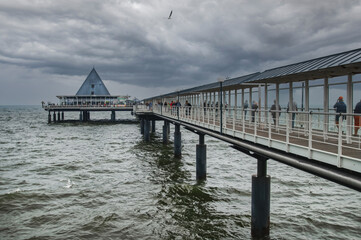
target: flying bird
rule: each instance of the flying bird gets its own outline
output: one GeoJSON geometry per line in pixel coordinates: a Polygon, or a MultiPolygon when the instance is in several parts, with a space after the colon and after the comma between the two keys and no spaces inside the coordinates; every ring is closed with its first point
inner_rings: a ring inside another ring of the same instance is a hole
{"type": "Polygon", "coordinates": [[[172,9],[168,18],[169,19],[171,19],[172,13],[172,9]]]}

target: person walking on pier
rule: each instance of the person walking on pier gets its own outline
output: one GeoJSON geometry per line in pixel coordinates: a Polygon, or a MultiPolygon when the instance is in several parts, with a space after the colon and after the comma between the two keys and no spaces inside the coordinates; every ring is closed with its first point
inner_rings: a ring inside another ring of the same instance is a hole
{"type": "Polygon", "coordinates": [[[279,111],[281,110],[281,106],[279,105],[278,104],[278,108],[277,110],[276,104],[276,100],[274,100],[274,104],[272,105],[270,110],[271,110],[272,117],[273,119],[274,125],[276,125],[277,116],[276,118],[277,114],[279,119],[279,116],[280,118],[281,112],[277,112],[275,111],[279,111]]]}
{"type": "Polygon", "coordinates": [[[246,120],[247,110],[245,109],[247,109],[249,105],[248,106],[248,101],[246,100],[244,104],[244,117],[246,120]]]}
{"type": "Polygon", "coordinates": [[[171,115],[173,115],[174,109],[173,110],[174,105],[174,101],[172,100],[170,104],[170,107],[171,115]]]}
{"type": "MultiPolygon", "coordinates": [[[[343,98],[344,97],[340,96],[337,101],[333,107],[335,108],[337,114],[338,113],[346,113],[347,111],[347,107],[343,100],[343,98]]],[[[335,122],[338,129],[339,127],[339,119],[340,115],[339,114],[335,116],[335,122]]],[[[343,116],[342,120],[345,120],[346,118],[346,116],[343,116]]]]}
{"type": "Polygon", "coordinates": [[[251,109],[252,107],[252,122],[255,122],[255,115],[257,108],[258,110],[258,105],[256,101],[253,101],[252,104],[251,109]]]}
{"type": "Polygon", "coordinates": [[[178,99],[175,104],[176,110],[177,112],[177,116],[179,116],[179,112],[181,105],[181,104],[178,99]]]}
{"type": "Polygon", "coordinates": [[[191,106],[192,106],[188,101],[187,99],[185,103],[186,110],[186,114],[187,116],[190,115],[191,111],[191,106]]]}
{"type": "MultiPolygon", "coordinates": [[[[290,103],[288,103],[287,109],[287,113],[289,111],[298,111],[297,105],[298,104],[294,101],[292,105],[292,109],[290,109],[290,103]]],[[[296,113],[292,113],[292,128],[294,128],[295,119],[296,113]]]]}
{"type": "MultiPolygon", "coordinates": [[[[361,116],[359,115],[358,116],[354,116],[354,130],[355,132],[354,134],[356,137],[361,124],[361,116]]],[[[360,102],[357,103],[355,107],[354,112],[355,114],[361,114],[361,99],[360,102]]]]}

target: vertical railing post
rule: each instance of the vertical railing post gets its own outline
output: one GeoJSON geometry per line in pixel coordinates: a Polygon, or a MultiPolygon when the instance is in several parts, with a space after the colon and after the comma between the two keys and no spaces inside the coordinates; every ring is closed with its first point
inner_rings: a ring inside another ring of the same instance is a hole
{"type": "MultiPolygon", "coordinates": [[[[307,79],[305,82],[305,110],[303,111],[308,112],[309,112],[309,82],[307,79]]],[[[305,136],[307,135],[308,131],[308,124],[307,124],[310,120],[309,121],[310,114],[307,114],[306,117],[305,122],[306,120],[305,127],[305,136]]]]}
{"type": "Polygon", "coordinates": [[[292,115],[292,113],[287,112],[286,115],[286,152],[289,152],[289,142],[290,126],[290,122],[289,124],[290,119],[292,119],[291,113],[292,115]]]}
{"type": "Polygon", "coordinates": [[[242,127],[243,135],[243,139],[245,139],[245,130],[246,132],[245,127],[245,111],[247,110],[243,109],[242,112],[242,127]]]}
{"type": "Polygon", "coordinates": [[[308,124],[307,122],[308,126],[308,158],[311,159],[312,157],[312,147],[313,149],[312,142],[312,111],[310,111],[308,115],[308,124]]]}
{"type": "Polygon", "coordinates": [[[258,120],[259,114],[257,114],[257,110],[255,108],[254,113],[254,142],[257,143],[256,140],[258,139],[256,138],[257,132],[257,123],[259,119],[258,120]]]}
{"type": "Polygon", "coordinates": [[[343,117],[341,113],[339,119],[338,137],[338,146],[337,157],[337,161],[338,167],[341,167],[342,163],[341,165],[342,148],[342,131],[343,117]]]}
{"type": "MultiPolygon", "coordinates": [[[[235,131],[236,115],[235,112],[236,114],[236,109],[235,109],[233,113],[233,124],[232,122],[233,125],[232,127],[233,131],[233,135],[235,131]]],[[[237,107],[233,107],[235,108],[237,107]]]]}
{"type": "MultiPolygon", "coordinates": [[[[353,93],[353,87],[352,78],[352,74],[350,74],[348,75],[347,88],[347,113],[350,114],[352,113],[352,109],[353,93]]],[[[347,115],[346,118],[346,138],[347,144],[351,144],[352,142],[352,137],[351,139],[352,134],[352,130],[353,118],[351,115],[347,115]]]]}
{"type": "Polygon", "coordinates": [[[272,134],[271,136],[272,132],[272,114],[268,114],[267,117],[268,115],[268,146],[271,147],[271,140],[272,134]]]}

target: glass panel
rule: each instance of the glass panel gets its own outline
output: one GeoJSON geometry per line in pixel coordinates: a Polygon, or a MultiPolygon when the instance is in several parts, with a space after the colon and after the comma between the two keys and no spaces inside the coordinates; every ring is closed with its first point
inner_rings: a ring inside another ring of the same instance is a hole
{"type": "Polygon", "coordinates": [[[268,108],[269,108],[273,105],[274,101],[276,98],[276,91],[274,90],[270,90],[272,91],[268,91],[268,108]]]}
{"type": "Polygon", "coordinates": [[[345,76],[341,76],[337,77],[329,78],[329,84],[338,83],[347,83],[348,76],[347,75],[345,76]]]}
{"type": "Polygon", "coordinates": [[[361,81],[361,74],[357,74],[352,76],[352,80],[353,82],[360,81],[361,81]]]}
{"type": "Polygon", "coordinates": [[[272,90],[276,89],[276,84],[272,84],[268,85],[268,90],[272,90]]]}
{"type": "Polygon", "coordinates": [[[279,105],[280,105],[282,110],[284,110],[288,107],[287,106],[289,99],[289,89],[282,89],[281,91],[280,89],[279,96],[279,105]]]}
{"type": "Polygon", "coordinates": [[[357,103],[361,101],[361,83],[356,83],[354,84],[353,85],[353,110],[354,108],[355,107],[357,103]]]}
{"type": "Polygon", "coordinates": [[[315,80],[309,80],[309,86],[319,85],[323,85],[324,83],[324,79],[317,79],[315,80]]]}
{"type": "Polygon", "coordinates": [[[293,87],[295,88],[302,87],[302,84],[305,82],[293,82],[293,87]]]}
{"type": "Polygon", "coordinates": [[[319,86],[321,87],[310,87],[309,94],[309,104],[310,110],[316,110],[314,109],[321,110],[323,109],[323,101],[324,103],[323,94],[323,86],[319,86]]]}

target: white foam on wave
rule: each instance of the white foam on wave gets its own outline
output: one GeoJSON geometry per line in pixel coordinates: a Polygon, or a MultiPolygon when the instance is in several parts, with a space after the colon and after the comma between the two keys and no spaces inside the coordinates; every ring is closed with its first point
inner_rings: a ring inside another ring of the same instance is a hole
{"type": "Polygon", "coordinates": [[[72,188],[72,187],[74,184],[74,182],[69,179],[68,178],[67,186],[66,184],[65,188],[72,188]]]}

